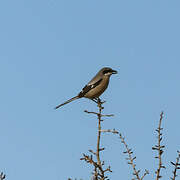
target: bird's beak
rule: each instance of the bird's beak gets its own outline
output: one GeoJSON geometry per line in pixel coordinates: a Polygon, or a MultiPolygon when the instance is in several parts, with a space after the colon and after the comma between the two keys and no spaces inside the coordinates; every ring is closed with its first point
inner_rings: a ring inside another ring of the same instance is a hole
{"type": "Polygon", "coordinates": [[[112,74],[117,74],[118,72],[116,70],[112,70],[112,74]]]}

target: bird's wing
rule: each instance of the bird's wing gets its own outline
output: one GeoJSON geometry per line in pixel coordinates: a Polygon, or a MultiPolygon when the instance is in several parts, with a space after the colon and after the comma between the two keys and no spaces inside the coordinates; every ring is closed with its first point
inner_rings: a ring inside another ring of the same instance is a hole
{"type": "Polygon", "coordinates": [[[88,92],[92,89],[99,85],[102,80],[102,79],[99,79],[98,81],[94,82],[94,84],[91,81],[93,80],[90,81],[82,90],[78,95],[79,97],[83,97],[88,92]],[[90,82],[91,82],[91,83],[90,82]]]}
{"type": "Polygon", "coordinates": [[[99,74],[98,72],[91,80],[92,81],[89,81],[87,85],[91,85],[95,84],[101,80],[102,78],[99,74]]]}

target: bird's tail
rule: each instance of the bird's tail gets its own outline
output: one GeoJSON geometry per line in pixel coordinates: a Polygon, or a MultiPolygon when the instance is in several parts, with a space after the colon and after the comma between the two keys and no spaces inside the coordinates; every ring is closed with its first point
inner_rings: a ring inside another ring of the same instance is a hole
{"type": "Polygon", "coordinates": [[[55,109],[57,109],[62,106],[75,100],[81,98],[78,96],[76,96],[72,98],[61,104],[55,107],[55,109]]]}

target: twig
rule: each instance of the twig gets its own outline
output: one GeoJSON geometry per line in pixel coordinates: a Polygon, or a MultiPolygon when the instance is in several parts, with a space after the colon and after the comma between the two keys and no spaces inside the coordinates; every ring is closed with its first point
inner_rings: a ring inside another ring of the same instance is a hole
{"type": "Polygon", "coordinates": [[[166,147],[163,145],[161,145],[162,137],[162,132],[163,128],[161,128],[162,121],[164,113],[162,111],[160,115],[159,125],[157,129],[156,130],[157,134],[158,132],[158,138],[157,136],[158,140],[158,144],[151,148],[154,150],[158,151],[158,156],[154,157],[159,160],[158,167],[156,171],[155,170],[156,176],[156,180],[159,180],[162,176],[160,174],[161,169],[166,167],[163,165],[162,164],[162,155],[164,151],[162,150],[166,147]]]}
{"type": "Polygon", "coordinates": [[[145,171],[142,177],[141,176],[141,180],[143,180],[146,175],[149,174],[149,171],[145,169],[145,171]]]}
{"type": "Polygon", "coordinates": [[[178,157],[176,159],[176,163],[171,162],[171,164],[174,166],[173,177],[170,179],[174,180],[175,180],[175,179],[177,176],[177,170],[179,170],[180,168],[180,162],[179,164],[180,156],[180,151],[177,151],[178,155],[178,157]]]}
{"type": "Polygon", "coordinates": [[[105,130],[101,130],[101,132],[110,132],[114,134],[119,134],[119,132],[114,129],[113,130],[109,129],[105,130]]]}
{"type": "Polygon", "coordinates": [[[91,112],[91,111],[84,110],[84,112],[91,114],[94,114],[98,116],[105,117],[110,117],[115,116],[113,114],[109,114],[105,115],[95,112],[91,112]]]}
{"type": "Polygon", "coordinates": [[[132,167],[134,172],[133,175],[135,175],[138,180],[142,180],[141,179],[139,175],[140,170],[136,170],[136,163],[135,165],[134,161],[136,158],[137,157],[132,157],[133,151],[130,150],[132,149],[129,149],[127,144],[126,143],[124,139],[126,138],[122,137],[122,136],[120,133],[119,136],[121,140],[121,141],[124,145],[126,149],[126,151],[124,153],[126,154],[127,152],[128,156],[127,160],[129,160],[128,165],[129,163],[132,167]]]}
{"type": "Polygon", "coordinates": [[[134,161],[134,160],[137,158],[132,156],[133,152],[130,148],[129,150],[129,148],[126,142],[125,143],[125,139],[126,138],[122,137],[121,133],[114,129],[110,130],[112,129],[108,129],[106,130],[101,130],[101,132],[106,132],[104,133],[109,132],[114,134],[118,134],[120,138],[122,143],[125,147],[126,151],[123,153],[128,154],[128,158],[125,158],[128,160],[128,164],[130,164],[132,166],[133,170],[133,175],[137,178],[135,179],[142,180],[143,180],[146,175],[149,174],[148,170],[145,169],[145,171],[142,177],[141,178],[139,174],[140,172],[141,171],[136,169],[136,165],[134,161]]]}
{"type": "Polygon", "coordinates": [[[101,167],[100,153],[99,155],[100,150],[99,152],[100,147],[100,143],[101,133],[101,119],[102,105],[100,100],[98,100],[99,113],[98,114],[98,131],[97,144],[97,148],[96,155],[99,167],[100,165],[101,167]]]}
{"type": "Polygon", "coordinates": [[[130,150],[129,148],[126,142],[125,143],[125,138],[121,136],[123,135],[119,134],[119,136],[121,140],[121,141],[124,145],[126,149],[127,150],[123,153],[128,154],[128,156],[127,160],[129,160],[128,165],[129,163],[132,167],[134,172],[133,175],[136,176],[136,179],[141,180],[143,180],[146,175],[149,174],[149,171],[145,169],[145,172],[141,178],[139,174],[140,172],[141,171],[136,169],[136,165],[134,161],[136,159],[136,155],[135,157],[132,156],[133,152],[131,148],[130,150]]]}

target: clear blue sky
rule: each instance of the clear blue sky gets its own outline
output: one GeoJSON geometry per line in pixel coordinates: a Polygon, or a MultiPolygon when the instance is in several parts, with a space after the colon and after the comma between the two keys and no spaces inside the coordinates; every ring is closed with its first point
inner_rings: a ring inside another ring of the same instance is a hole
{"type": "MultiPolygon", "coordinates": [[[[124,1],[118,0],[111,1],[107,0],[33,0],[29,1],[21,0],[0,0],[0,80],[1,84],[0,103],[0,170],[6,173],[8,180],[65,180],[69,177],[87,180],[90,176],[91,167],[80,160],[82,154],[96,147],[96,117],[83,113],[85,109],[92,111],[98,110],[94,103],[86,99],[82,99],[67,105],[57,110],[52,109],[58,104],[77,94],[99,69],[106,66],[116,69],[119,73],[111,78],[110,86],[107,91],[103,94],[102,98],[107,101],[104,112],[116,115],[103,123],[103,129],[116,128],[125,136],[127,142],[133,149],[137,157],[137,167],[141,169],[148,169],[151,173],[146,179],[151,180],[157,165],[154,158],[155,154],[151,149],[156,141],[154,131],[157,126],[160,112],[165,111],[165,117],[163,121],[165,152],[163,156],[163,161],[167,167],[167,171],[163,170],[164,179],[167,180],[172,175],[170,161],[174,161],[177,155],[176,150],[180,149],[180,116],[179,112],[180,100],[180,0],[152,0],[148,1],[140,0],[128,0],[124,1]]],[[[104,135],[102,144],[107,148],[103,154],[105,162],[111,165],[113,172],[109,177],[114,180],[121,179],[131,179],[132,171],[125,159],[124,148],[116,137],[109,135],[104,135]]]]}

